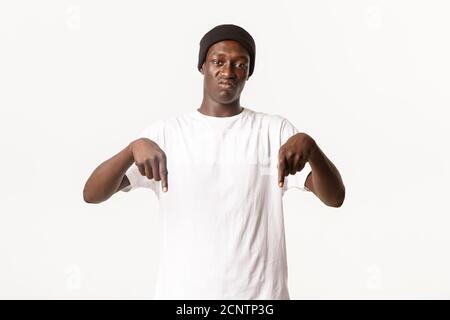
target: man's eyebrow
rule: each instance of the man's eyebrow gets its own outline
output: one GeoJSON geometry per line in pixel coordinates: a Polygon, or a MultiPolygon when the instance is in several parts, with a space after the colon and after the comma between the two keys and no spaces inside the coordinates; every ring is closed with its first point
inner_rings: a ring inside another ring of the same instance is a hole
{"type": "MultiPolygon", "coordinates": [[[[210,55],[223,56],[226,54],[221,52],[215,52],[217,53],[213,53],[210,55]]],[[[244,59],[248,60],[247,56],[241,55],[238,56],[234,58],[240,59],[244,59]]]]}

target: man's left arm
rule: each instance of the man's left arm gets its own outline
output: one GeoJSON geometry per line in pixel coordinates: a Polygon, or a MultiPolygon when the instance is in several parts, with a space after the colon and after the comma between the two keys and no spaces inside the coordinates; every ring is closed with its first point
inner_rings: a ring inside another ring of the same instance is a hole
{"type": "Polygon", "coordinates": [[[294,174],[304,168],[306,162],[309,162],[312,171],[308,176],[305,182],[305,187],[311,191],[324,203],[329,206],[336,207],[340,207],[343,203],[345,196],[345,188],[340,174],[338,170],[335,166],[322,151],[317,144],[314,139],[305,133],[297,133],[288,139],[288,140],[280,149],[278,166],[279,186],[282,187],[284,183],[284,177],[290,174],[294,174]]]}

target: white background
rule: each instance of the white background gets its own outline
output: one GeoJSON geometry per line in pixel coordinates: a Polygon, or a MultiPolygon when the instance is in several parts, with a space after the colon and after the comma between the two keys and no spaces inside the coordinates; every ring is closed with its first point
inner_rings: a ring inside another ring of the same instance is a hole
{"type": "Polygon", "coordinates": [[[158,246],[158,202],[149,189],[116,194],[103,204],[85,204],[82,197],[84,184],[95,167],[121,150],[151,122],[199,108],[202,96],[202,76],[196,69],[199,39],[217,24],[230,23],[242,26],[253,35],[257,46],[255,71],[243,91],[241,104],[254,110],[284,115],[300,130],[311,135],[340,171],[346,187],[346,201],[340,209],[327,207],[311,193],[292,190],[285,195],[285,216],[291,299],[375,299],[450,298],[450,283],[448,182],[450,178],[449,128],[450,80],[449,4],[445,1],[241,1],[28,1],[0,1],[0,141],[2,177],[0,188],[0,298],[87,299],[106,298],[151,299],[156,277],[158,246]]]}

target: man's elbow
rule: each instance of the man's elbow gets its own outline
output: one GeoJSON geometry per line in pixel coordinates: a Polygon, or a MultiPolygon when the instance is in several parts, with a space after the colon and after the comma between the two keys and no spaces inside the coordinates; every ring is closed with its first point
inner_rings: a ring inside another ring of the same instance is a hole
{"type": "Polygon", "coordinates": [[[83,199],[86,203],[93,204],[97,204],[101,202],[103,201],[98,201],[100,200],[94,198],[88,193],[86,189],[84,189],[83,192],[83,199]]]}
{"type": "Polygon", "coordinates": [[[89,203],[95,203],[95,202],[91,200],[91,199],[85,190],[83,192],[83,198],[84,202],[89,203]]]}
{"type": "Polygon", "coordinates": [[[342,187],[337,193],[335,198],[333,202],[327,204],[328,206],[338,208],[342,206],[344,202],[345,198],[345,188],[343,185],[342,187]]]}

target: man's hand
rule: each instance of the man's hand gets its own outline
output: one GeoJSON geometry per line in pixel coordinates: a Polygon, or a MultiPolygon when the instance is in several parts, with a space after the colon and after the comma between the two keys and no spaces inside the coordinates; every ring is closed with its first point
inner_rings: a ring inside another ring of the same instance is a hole
{"type": "Polygon", "coordinates": [[[167,192],[168,188],[168,181],[167,177],[168,173],[167,168],[167,160],[164,152],[156,143],[149,139],[145,138],[141,138],[134,141],[130,144],[130,148],[134,161],[142,176],[145,176],[149,179],[153,179],[156,181],[161,181],[161,184],[163,192],[167,192]]]}
{"type": "Polygon", "coordinates": [[[309,158],[312,152],[317,146],[314,140],[310,136],[305,133],[297,133],[288,139],[286,143],[280,147],[278,159],[278,179],[279,187],[283,187],[285,178],[287,176],[290,174],[294,175],[296,172],[301,171],[309,160],[309,158]]]}

